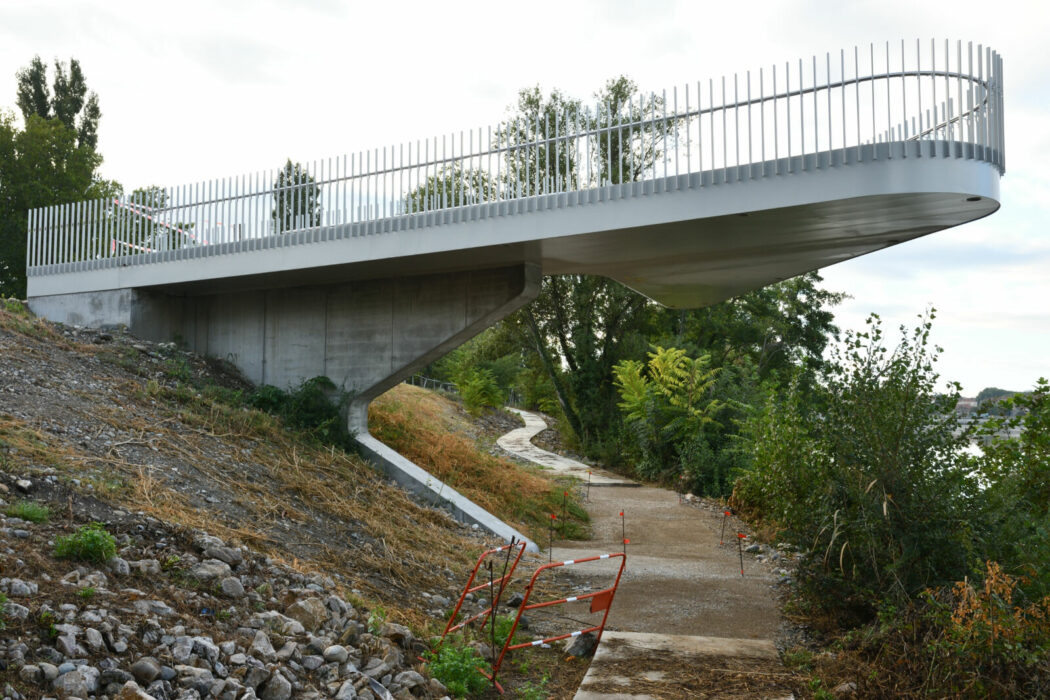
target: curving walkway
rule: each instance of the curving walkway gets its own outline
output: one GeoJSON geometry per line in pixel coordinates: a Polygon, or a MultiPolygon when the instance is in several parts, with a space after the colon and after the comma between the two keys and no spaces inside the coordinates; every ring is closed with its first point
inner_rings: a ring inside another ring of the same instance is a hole
{"type": "Polygon", "coordinates": [[[541,466],[558,472],[576,477],[595,486],[638,486],[636,482],[621,478],[577,461],[542,449],[532,444],[531,439],[548,427],[544,420],[537,414],[514,408],[507,408],[525,420],[525,427],[511,431],[497,439],[497,444],[508,453],[541,466]]]}
{"type": "MultiPolygon", "coordinates": [[[[628,560],[603,639],[574,700],[721,697],[750,698],[791,698],[790,678],[781,665],[773,641],[781,618],[773,591],[774,577],[766,567],[745,554],[745,575],[741,577],[732,521],[727,530],[726,545],[719,546],[721,513],[681,503],[675,492],[602,476],[607,487],[592,490],[586,506],[591,516],[593,540],[555,542],[554,560],[578,559],[621,549],[625,527],[628,560]]],[[[586,478],[587,465],[536,448],[527,440],[547,427],[539,416],[518,410],[527,426],[507,434],[497,441],[505,450],[545,466],[586,478]]],[[[591,567],[569,567],[559,572],[582,590],[610,584],[611,568],[604,561],[591,567]]],[[[586,607],[576,612],[586,616],[586,607]]]]}

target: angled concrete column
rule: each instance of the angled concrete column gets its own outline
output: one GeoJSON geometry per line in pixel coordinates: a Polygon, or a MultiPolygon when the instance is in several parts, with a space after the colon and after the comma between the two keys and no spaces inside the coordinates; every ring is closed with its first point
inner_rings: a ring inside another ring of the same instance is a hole
{"type": "Polygon", "coordinates": [[[349,408],[349,427],[359,434],[367,434],[367,407],[373,399],[532,300],[538,294],[541,274],[537,265],[523,264],[506,268],[404,278],[354,284],[330,294],[327,307],[326,376],[356,394],[349,408]]]}

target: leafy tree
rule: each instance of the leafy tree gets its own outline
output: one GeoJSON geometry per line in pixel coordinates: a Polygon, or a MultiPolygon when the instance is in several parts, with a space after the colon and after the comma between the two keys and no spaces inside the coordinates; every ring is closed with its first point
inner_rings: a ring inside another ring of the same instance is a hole
{"type": "Polygon", "coordinates": [[[94,174],[102,159],[90,145],[77,143],[77,135],[60,121],[30,114],[22,130],[18,129],[11,114],[0,112],[0,295],[24,298],[26,281],[25,273],[28,209],[79,201],[89,198],[99,191],[100,184],[94,181],[94,174]]]}
{"type": "Polygon", "coordinates": [[[96,93],[88,91],[86,81],[79,62],[71,58],[67,65],[55,60],[53,90],[48,88],[46,67],[38,55],[28,65],[17,73],[17,104],[27,125],[31,114],[44,119],[56,119],[77,135],[77,145],[93,149],[97,146],[98,124],[101,114],[96,93]]]}
{"type": "Polygon", "coordinates": [[[499,127],[502,144],[510,148],[506,160],[504,179],[509,190],[517,196],[528,196],[577,187],[579,155],[568,140],[560,137],[586,124],[589,118],[582,110],[580,101],[569,98],[556,89],[545,98],[537,86],[519,91],[518,101],[511,111],[511,116],[499,127]]]}
{"type": "Polygon", "coordinates": [[[660,144],[673,125],[653,118],[663,113],[664,101],[660,96],[640,94],[634,81],[622,75],[607,82],[596,95],[598,102],[597,112],[591,117],[591,128],[598,130],[597,148],[593,156],[597,170],[604,181],[618,184],[652,177],[656,163],[663,155],[660,144]]]}
{"type": "Polygon", "coordinates": [[[993,418],[979,430],[979,434],[986,439],[982,456],[973,460],[987,486],[985,493],[990,503],[996,535],[989,543],[992,550],[988,557],[1001,562],[1010,572],[1025,579],[1030,593],[1035,597],[1050,595],[1050,572],[1045,565],[1050,559],[1050,383],[1040,378],[1033,392],[1014,395],[1004,403],[1008,413],[1017,415],[1011,418],[993,418]],[[1020,428],[1018,437],[1007,437],[1004,428],[1020,428]]]}
{"type": "Polygon", "coordinates": [[[406,213],[410,213],[462,206],[486,201],[490,195],[492,187],[492,179],[489,173],[481,170],[471,169],[464,170],[458,164],[441,169],[437,174],[428,176],[424,182],[407,194],[403,203],[403,208],[406,213]]]}
{"type": "Polygon", "coordinates": [[[274,205],[271,216],[275,234],[322,225],[321,189],[303,165],[288,159],[283,167],[279,171],[276,179],[273,184],[274,194],[274,205]]]}

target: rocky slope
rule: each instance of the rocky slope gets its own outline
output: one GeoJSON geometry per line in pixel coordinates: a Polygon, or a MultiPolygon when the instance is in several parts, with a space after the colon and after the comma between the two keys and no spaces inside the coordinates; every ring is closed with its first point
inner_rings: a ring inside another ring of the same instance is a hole
{"type": "Polygon", "coordinates": [[[0,698],[375,698],[444,697],[445,690],[417,659],[425,646],[408,628],[432,632],[486,539],[427,504],[414,502],[357,458],[286,430],[271,416],[245,407],[240,397],[250,388],[224,365],[122,334],[53,326],[32,318],[18,302],[0,300],[0,511],[8,513],[0,521],[0,698]],[[57,557],[55,545],[93,523],[114,537],[114,552],[99,562],[57,557]],[[42,523],[17,518],[25,504],[50,510],[42,523]]]}

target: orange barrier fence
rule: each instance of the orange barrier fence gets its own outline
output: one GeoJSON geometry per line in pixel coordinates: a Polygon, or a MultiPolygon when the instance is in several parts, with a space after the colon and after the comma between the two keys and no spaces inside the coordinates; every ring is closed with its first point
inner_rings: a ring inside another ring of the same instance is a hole
{"type": "Polygon", "coordinates": [[[614,597],[624,569],[626,557],[622,551],[580,559],[554,562],[538,567],[525,590],[524,599],[518,608],[517,614],[501,651],[493,666],[490,678],[502,694],[502,689],[495,680],[502,663],[508,652],[512,650],[535,646],[578,636],[590,632],[597,632],[596,644],[600,642],[614,597]],[[621,560],[614,583],[611,587],[592,593],[536,603],[528,603],[538,578],[545,570],[616,558],[621,560]],[[590,613],[604,612],[600,624],[587,628],[556,636],[524,643],[511,644],[524,611],[586,600],[591,600],[590,613]]]}
{"type": "Polygon", "coordinates": [[[489,616],[493,615],[506,584],[511,578],[526,548],[525,540],[516,541],[512,539],[511,543],[497,548],[485,551],[479,557],[447,623],[441,638],[442,642],[446,636],[481,618],[485,618],[482,627],[487,623],[489,616]],[[481,591],[490,587],[494,592],[490,592],[490,604],[488,608],[458,623],[455,622],[467,595],[481,591]],[[485,559],[492,555],[507,551],[507,559],[504,565],[504,572],[500,577],[489,582],[473,585],[478,573],[485,559]],[[518,550],[511,564],[510,557],[514,549],[518,550]]]}

